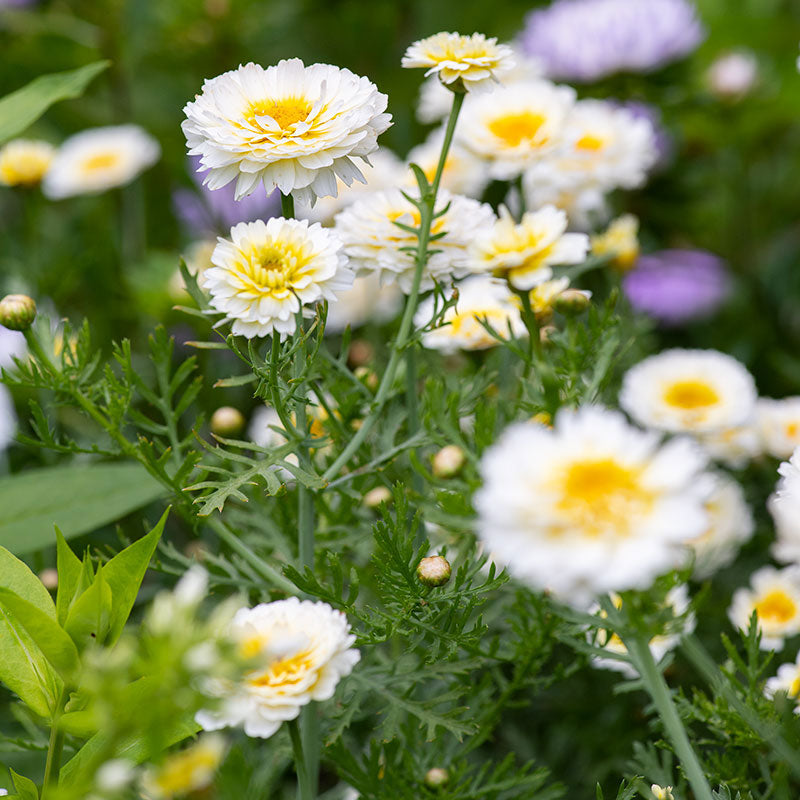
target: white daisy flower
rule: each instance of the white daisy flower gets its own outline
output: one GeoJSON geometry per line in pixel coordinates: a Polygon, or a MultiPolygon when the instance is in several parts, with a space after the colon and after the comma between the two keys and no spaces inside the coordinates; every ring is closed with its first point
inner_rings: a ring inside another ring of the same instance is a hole
{"type": "Polygon", "coordinates": [[[584,184],[567,190],[541,180],[537,177],[535,168],[526,171],[522,176],[522,192],[526,208],[537,209],[547,205],[552,205],[566,212],[572,230],[587,231],[595,230],[609,219],[609,211],[605,193],[595,186],[584,184]]]}
{"type": "Polygon", "coordinates": [[[713,486],[705,504],[710,524],[701,535],[687,542],[695,554],[694,578],[702,580],[709,577],[717,571],[727,566],[733,562],[742,544],[751,538],[755,529],[752,512],[746,501],[741,487],[738,482],[722,474],[714,474],[713,479],[713,486]]]}
{"type": "MultiPolygon", "coordinates": [[[[453,193],[477,198],[481,196],[489,181],[489,177],[484,163],[455,141],[449,149],[441,177],[441,187],[453,193]]],[[[444,130],[440,128],[433,132],[424,143],[413,148],[408,154],[406,164],[415,163],[423,170],[429,183],[433,182],[438,164],[444,136],[444,130]]],[[[403,184],[414,188],[418,192],[416,181],[411,170],[407,169],[404,176],[403,184]]]]}
{"type": "Polygon", "coordinates": [[[751,614],[756,611],[758,626],[762,634],[761,649],[768,650],[782,650],[784,643],[784,639],[800,633],[800,567],[794,565],[780,570],[770,566],[763,567],[751,576],[750,588],[740,588],[734,593],[728,615],[731,622],[734,626],[744,631],[748,630],[751,614]]]}
{"type": "MultiPolygon", "coordinates": [[[[495,346],[499,343],[478,321],[485,320],[502,338],[508,338],[509,325],[515,339],[528,335],[521,317],[518,298],[510,291],[505,283],[487,276],[480,275],[467,278],[457,285],[459,296],[456,306],[448,309],[444,315],[443,324],[423,334],[422,343],[424,347],[450,354],[459,350],[480,350],[495,346]]],[[[418,330],[430,322],[434,313],[434,297],[427,297],[420,305],[413,320],[418,330]]]]}
{"type": "Polygon", "coordinates": [[[733,469],[743,469],[751,461],[763,453],[762,443],[753,419],[749,419],[745,424],[735,427],[698,435],[697,438],[711,458],[733,469]]]}
{"type": "Polygon", "coordinates": [[[479,33],[467,36],[456,33],[442,32],[413,43],[407,49],[401,63],[403,68],[427,68],[426,77],[435,74],[443,84],[454,91],[465,92],[481,92],[489,90],[506,74],[511,71],[515,63],[511,46],[497,43],[497,38],[489,38],[479,33]]]}
{"type": "Polygon", "coordinates": [[[713,350],[672,349],[644,359],[629,370],[624,377],[619,399],[620,405],[638,424],[672,432],[708,433],[729,429],[745,423],[754,413],[757,394],[752,376],[741,363],[729,355],[713,350]]]}
{"type": "Polygon", "coordinates": [[[283,336],[294,332],[296,325],[295,314],[302,308],[305,316],[313,315],[312,305],[322,300],[336,301],[337,293],[350,288],[354,277],[342,252],[341,243],[334,233],[321,227],[318,223],[276,217],[269,220],[238,224],[231,229],[231,240],[220,237],[211,259],[213,266],[200,274],[199,283],[211,295],[211,305],[226,316],[224,321],[232,321],[232,333],[250,338],[277,333],[283,336]]]}
{"type": "Polygon", "coordinates": [[[500,216],[491,229],[476,234],[471,250],[472,269],[477,272],[489,272],[497,276],[505,276],[511,285],[520,290],[530,289],[552,277],[552,266],[579,263],[585,260],[589,246],[588,236],[581,233],[566,233],[568,215],[552,206],[546,206],[538,211],[525,213],[520,223],[516,223],[506,208],[501,206],[500,216]]]}
{"type": "Polygon", "coordinates": [[[767,398],[760,398],[757,403],[755,424],[763,446],[763,451],[776,458],[788,459],[800,444],[800,397],[788,397],[778,400],[767,398]]]}
{"type": "Polygon", "coordinates": [[[511,180],[523,173],[560,144],[565,124],[575,100],[575,92],[571,87],[555,85],[545,81],[533,81],[514,84],[497,90],[491,94],[477,97],[465,105],[456,134],[457,140],[487,162],[490,177],[501,180],[511,180]]]}
{"type": "Polygon", "coordinates": [[[217,693],[224,698],[221,710],[199,712],[196,720],[206,731],[243,725],[245,734],[252,737],[268,738],[276,732],[283,721],[295,719],[303,706],[314,700],[321,701],[332,698],[339,681],[350,673],[360,658],[359,651],[351,648],[355,640],[345,615],[325,603],[306,601],[292,598],[238,610],[231,623],[231,636],[238,643],[242,655],[255,661],[253,668],[239,685],[219,685],[217,693]]]}
{"type": "Polygon", "coordinates": [[[800,652],[794,662],[782,664],[778,669],[777,675],[767,680],[765,686],[764,693],[768,698],[773,699],[778,692],[785,692],[789,700],[794,703],[794,714],[800,714],[800,652]]]}
{"type": "Polygon", "coordinates": [[[276,186],[284,195],[292,193],[299,202],[311,205],[317,197],[337,194],[337,178],[349,186],[354,180],[365,181],[353,158],[360,158],[368,162],[368,156],[377,149],[377,137],[391,125],[391,115],[384,113],[389,100],[368,79],[331,65],[317,64],[306,67],[300,59],[289,59],[267,68],[251,63],[206,81],[201,94],[183,108],[187,118],[182,124],[190,155],[201,156],[201,170],[209,170],[205,183],[214,190],[236,180],[236,200],[251,193],[262,183],[268,193],[276,186]]]}
{"type": "Polygon", "coordinates": [[[0,149],[0,185],[11,186],[33,186],[40,183],[50,166],[56,154],[56,148],[44,141],[39,140],[15,139],[8,142],[0,149]]]}
{"type": "Polygon", "coordinates": [[[775,490],[768,500],[767,505],[774,522],[777,536],[772,548],[772,553],[776,559],[785,563],[800,563],[800,449],[797,449],[788,462],[783,462],[778,469],[780,477],[775,490]]]}
{"type": "Polygon", "coordinates": [[[686,562],[685,541],[700,535],[709,524],[704,506],[706,486],[699,478],[706,459],[699,448],[689,439],[674,439],[662,445],[657,433],[642,431],[630,425],[620,413],[590,405],[577,410],[561,409],[552,429],[532,422],[512,425],[485,454],[480,465],[484,484],[475,496],[478,535],[489,552],[508,568],[512,575],[538,589],[551,590],[566,603],[586,607],[598,593],[648,588],[656,577],[686,562]]]}
{"type": "MultiPolygon", "coordinates": [[[[668,591],[663,607],[671,609],[674,617],[684,617],[680,630],[654,636],[648,644],[654,660],[658,663],[670,652],[677,647],[683,635],[690,633],[694,630],[696,622],[694,613],[688,613],[690,603],[687,585],[679,585],[668,591]]],[[[588,640],[613,654],[627,655],[628,651],[623,641],[616,633],[600,628],[595,637],[590,631],[588,640]]],[[[638,671],[628,662],[612,658],[605,658],[592,655],[591,660],[594,666],[620,672],[630,678],[638,678],[638,671]]],[[[607,616],[598,603],[588,611],[603,618],[607,616]]],[[[622,608],[622,597],[612,592],[611,599],[617,609],[622,608]]]]}
{"type": "MultiPolygon", "coordinates": [[[[409,248],[416,250],[417,236],[399,227],[396,223],[416,228],[420,225],[419,210],[397,190],[389,190],[371,195],[345,209],[335,218],[335,230],[344,244],[344,252],[350,260],[351,266],[361,274],[377,273],[383,282],[397,282],[405,293],[410,292],[415,270],[415,254],[409,248]]],[[[433,221],[431,235],[444,234],[442,238],[436,239],[422,277],[421,290],[432,289],[435,281],[446,282],[470,272],[469,244],[480,230],[490,226],[495,218],[490,206],[469,198],[440,191],[437,201],[439,209],[447,207],[447,211],[433,221]]]]}
{"type": "Polygon", "coordinates": [[[122,125],[96,128],[85,130],[69,138],[62,144],[44,177],[42,187],[44,194],[51,199],[59,199],[77,195],[98,193],[127,184],[156,162],[160,156],[160,147],[157,141],[137,125],[122,125]]]}
{"type": "Polygon", "coordinates": [[[370,321],[385,322],[395,317],[402,306],[402,294],[398,286],[392,282],[382,286],[377,274],[371,273],[355,279],[352,287],[338,295],[337,302],[330,305],[326,322],[326,333],[339,333],[349,325],[354,330],[370,321]]]}

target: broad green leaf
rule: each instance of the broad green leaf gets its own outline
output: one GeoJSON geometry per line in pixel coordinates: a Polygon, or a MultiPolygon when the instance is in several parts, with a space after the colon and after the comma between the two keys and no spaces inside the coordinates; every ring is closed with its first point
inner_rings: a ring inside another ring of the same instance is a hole
{"type": "Polygon", "coordinates": [[[81,652],[92,642],[101,644],[105,643],[109,633],[112,603],[112,592],[106,581],[102,569],[99,569],[91,585],[77,599],[69,610],[64,626],[67,633],[81,652]]]}
{"type": "Polygon", "coordinates": [[[55,544],[53,526],[58,525],[66,540],[84,534],[114,521],[165,494],[163,487],[138,464],[124,463],[99,463],[85,466],[71,464],[26,472],[0,480],[0,508],[4,509],[0,523],[0,544],[17,554],[23,554],[55,544]]]}
{"type": "Polygon", "coordinates": [[[0,144],[20,134],[41,116],[52,105],[61,100],[74,98],[80,96],[93,78],[108,67],[111,62],[105,61],[98,61],[77,69],[39,76],[23,87],[0,99],[0,144]]]}
{"type": "Polygon", "coordinates": [[[71,550],[57,525],[55,529],[56,536],[58,584],[56,603],[57,619],[60,625],[64,624],[70,607],[75,599],[89,586],[91,581],[86,581],[84,567],[81,561],[71,550]]]}
{"type": "Polygon", "coordinates": [[[31,603],[52,618],[56,619],[56,611],[51,596],[40,580],[23,561],[17,558],[5,548],[0,545],[0,587],[7,589],[31,603]]]}
{"type": "Polygon", "coordinates": [[[13,769],[9,769],[10,773],[14,782],[16,792],[18,797],[22,800],[38,800],[39,796],[38,790],[36,784],[31,780],[17,773],[13,769]]]}
{"type": "Polygon", "coordinates": [[[67,680],[78,671],[80,664],[78,652],[72,640],[52,616],[8,589],[0,587],[0,605],[12,614],[36,643],[43,654],[63,679],[67,680]]]}

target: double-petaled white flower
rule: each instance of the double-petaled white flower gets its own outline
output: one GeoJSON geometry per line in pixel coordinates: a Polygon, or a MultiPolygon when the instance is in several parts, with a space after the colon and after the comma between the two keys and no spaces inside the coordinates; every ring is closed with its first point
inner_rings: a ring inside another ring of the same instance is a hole
{"type": "Polygon", "coordinates": [[[788,459],[800,444],[800,397],[787,397],[782,399],[760,398],[757,404],[756,409],[755,425],[761,440],[764,452],[777,458],[788,459]]]}
{"type": "Polygon", "coordinates": [[[276,187],[284,194],[293,193],[299,201],[311,205],[317,197],[337,194],[337,177],[348,186],[355,180],[365,181],[353,158],[367,159],[377,148],[377,137],[391,125],[391,116],[385,113],[388,100],[368,79],[331,65],[317,64],[306,67],[300,59],[289,59],[267,68],[251,63],[206,81],[201,94],[183,108],[187,118],[182,124],[190,155],[200,156],[201,170],[209,170],[205,183],[214,190],[236,180],[236,199],[250,194],[262,181],[268,192],[276,187]]]}
{"type": "Polygon", "coordinates": [[[782,664],[778,669],[776,676],[771,678],[766,681],[764,692],[766,696],[772,699],[779,692],[785,692],[788,698],[794,705],[794,714],[800,714],[800,653],[794,662],[782,664]]]}
{"type": "Polygon", "coordinates": [[[232,333],[250,338],[275,333],[282,335],[291,334],[296,328],[295,314],[302,308],[305,315],[313,315],[312,305],[322,300],[336,300],[336,294],[349,288],[353,282],[353,272],[347,267],[340,240],[332,231],[322,228],[318,223],[280,218],[272,218],[266,222],[241,223],[231,228],[231,239],[219,238],[211,259],[213,266],[201,273],[199,284],[210,293],[212,307],[226,315],[225,321],[232,321],[232,333]]]}
{"type": "Polygon", "coordinates": [[[550,589],[567,603],[584,607],[599,593],[649,587],[655,577],[686,562],[686,541],[703,533],[709,523],[704,506],[707,483],[700,479],[705,460],[701,450],[689,439],[674,439],[662,445],[659,436],[630,426],[620,413],[591,405],[575,410],[561,409],[551,429],[533,422],[511,425],[481,459],[483,486],[473,498],[478,514],[477,531],[487,550],[517,578],[539,589],[550,589]]]}
{"type": "Polygon", "coordinates": [[[800,564],[800,448],[794,452],[789,461],[781,464],[778,471],[781,476],[774,492],[769,498],[768,507],[775,525],[777,537],[772,547],[774,557],[782,562],[800,564]]]}
{"type": "Polygon", "coordinates": [[[240,610],[233,617],[230,634],[239,647],[241,654],[252,662],[251,670],[239,685],[218,685],[215,693],[222,697],[222,707],[216,711],[202,711],[197,716],[197,721],[206,731],[242,725],[247,736],[266,738],[272,736],[284,721],[295,719],[303,706],[314,700],[320,701],[332,698],[339,680],[350,673],[360,658],[358,650],[351,648],[355,640],[345,616],[327,604],[291,598],[240,610]]]}

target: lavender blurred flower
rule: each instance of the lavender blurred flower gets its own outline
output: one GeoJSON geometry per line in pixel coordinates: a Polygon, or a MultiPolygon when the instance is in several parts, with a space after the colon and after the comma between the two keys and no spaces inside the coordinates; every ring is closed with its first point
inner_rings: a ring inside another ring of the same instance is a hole
{"type": "Polygon", "coordinates": [[[656,159],[653,169],[658,169],[664,167],[671,161],[674,150],[674,140],[663,124],[661,110],[655,106],[639,101],[632,100],[619,103],[620,107],[625,108],[636,118],[645,118],[651,123],[654,133],[655,148],[657,153],[656,159]]]}
{"type": "Polygon", "coordinates": [[[758,61],[753,51],[742,49],[719,56],[710,66],[706,73],[706,81],[712,93],[722,100],[736,101],[742,98],[754,88],[759,76],[758,61]]]}
{"type": "Polygon", "coordinates": [[[697,17],[694,6],[687,0],[556,0],[549,7],[533,11],[528,17],[520,41],[524,53],[541,61],[549,78],[590,82],[621,71],[645,72],[662,66],[691,52],[704,38],[705,32],[697,17]]]}
{"type": "Polygon", "coordinates": [[[633,308],[656,319],[665,326],[677,326],[689,321],[711,315],[725,299],[730,289],[730,283],[727,271],[722,260],[709,252],[697,250],[665,250],[640,257],[637,267],[626,275],[623,281],[623,288],[633,308]]]}
{"type": "Polygon", "coordinates": [[[267,219],[280,213],[280,197],[276,190],[268,195],[261,191],[256,191],[237,201],[234,197],[234,185],[230,184],[212,191],[202,184],[204,173],[197,172],[200,162],[199,157],[189,157],[190,173],[199,191],[180,189],[173,193],[173,208],[178,219],[196,236],[221,233],[227,233],[229,229],[240,222],[249,222],[259,219],[267,219]]]}

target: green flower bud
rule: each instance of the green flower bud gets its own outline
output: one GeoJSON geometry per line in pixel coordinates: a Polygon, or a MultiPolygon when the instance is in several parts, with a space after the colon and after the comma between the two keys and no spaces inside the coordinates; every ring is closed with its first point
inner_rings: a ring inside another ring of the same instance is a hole
{"type": "Polygon", "coordinates": [[[432,587],[438,587],[444,585],[450,579],[451,573],[451,565],[443,556],[430,556],[422,559],[419,563],[416,572],[418,578],[425,586],[432,587]]]}
{"type": "Polygon", "coordinates": [[[557,296],[553,303],[555,309],[566,316],[572,316],[580,314],[584,312],[589,308],[590,302],[590,298],[585,292],[575,289],[566,289],[557,296]]]}
{"type": "Polygon", "coordinates": [[[426,773],[424,781],[426,785],[432,788],[437,788],[445,786],[449,781],[450,777],[448,771],[443,768],[436,767],[431,769],[426,773]]]}
{"type": "Polygon", "coordinates": [[[27,330],[33,322],[36,316],[36,305],[33,299],[25,295],[14,294],[5,296],[0,302],[0,324],[9,329],[19,331],[27,330]]]}
{"type": "Polygon", "coordinates": [[[465,455],[463,450],[459,447],[455,445],[447,445],[441,449],[433,456],[432,465],[433,474],[437,477],[442,478],[450,478],[455,476],[462,468],[465,462],[465,455]]]}
{"type": "Polygon", "coordinates": [[[210,428],[213,433],[223,436],[229,436],[237,434],[243,429],[245,422],[244,416],[235,408],[228,406],[224,406],[217,409],[213,414],[210,421],[210,428]]]}

